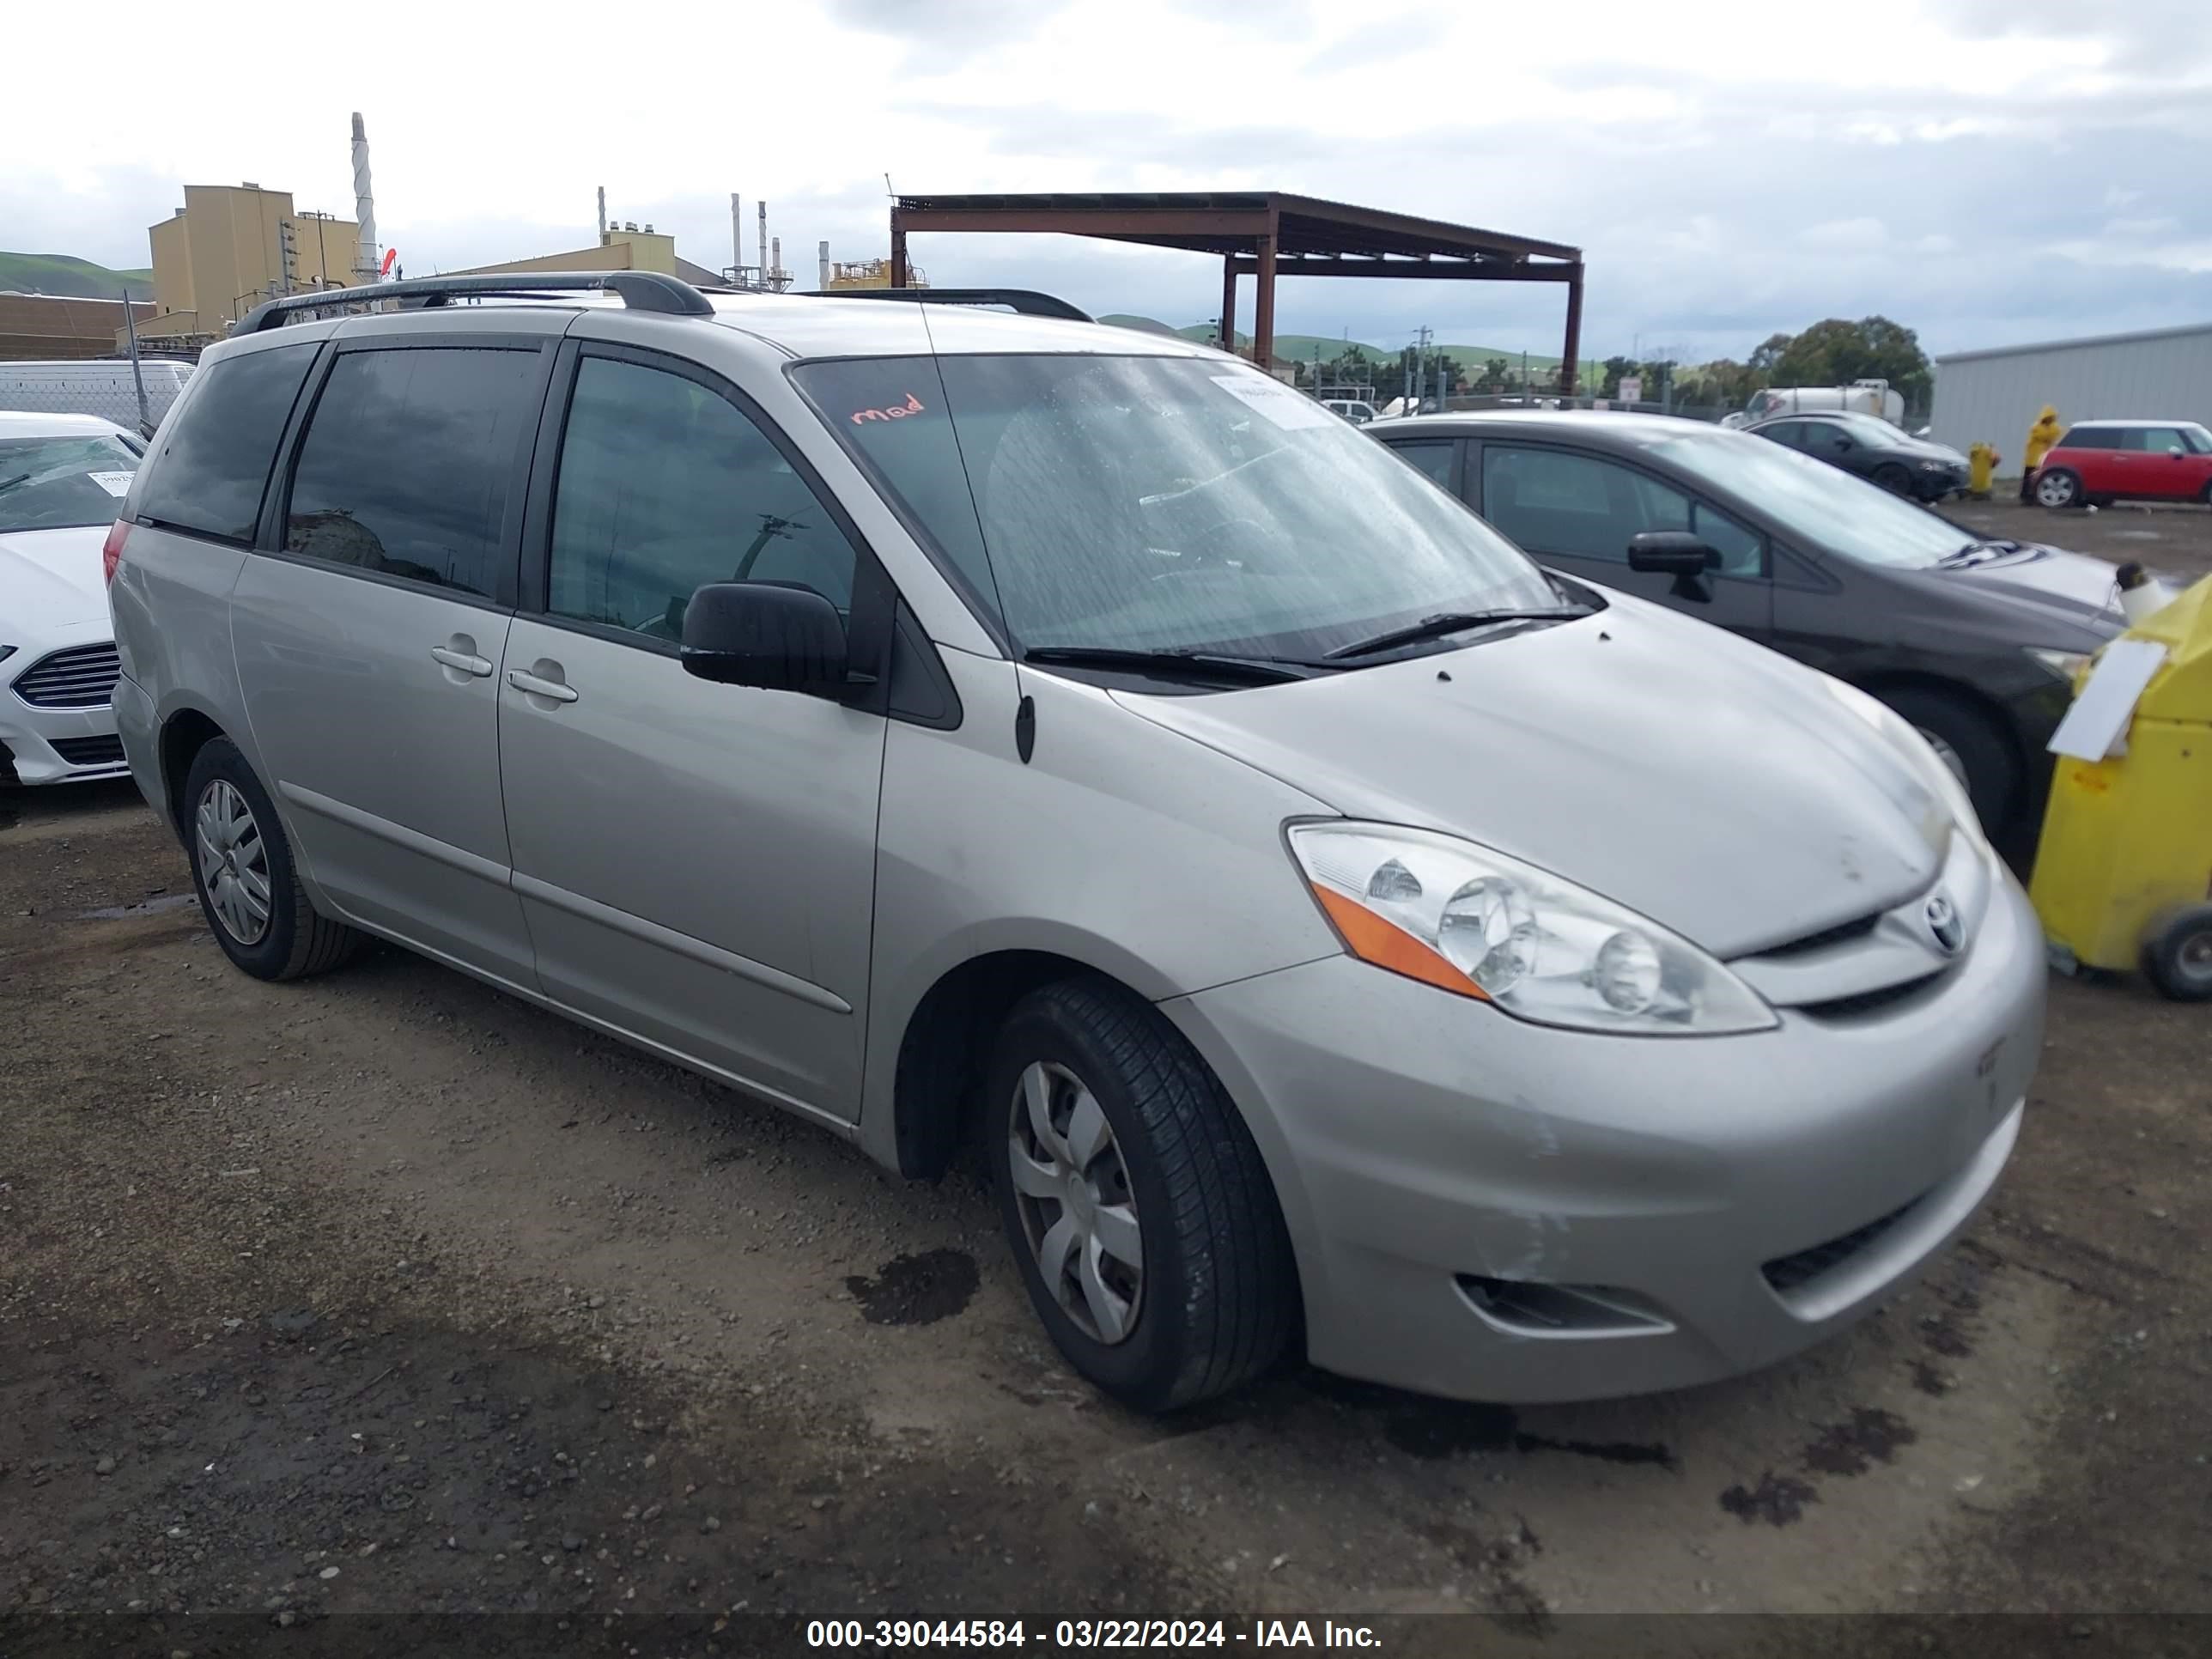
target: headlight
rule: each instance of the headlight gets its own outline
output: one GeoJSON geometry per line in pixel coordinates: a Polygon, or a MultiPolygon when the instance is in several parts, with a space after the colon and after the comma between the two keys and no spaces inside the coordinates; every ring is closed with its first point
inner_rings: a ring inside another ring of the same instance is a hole
{"type": "Polygon", "coordinates": [[[1934,459],[1924,459],[1917,463],[1921,469],[1932,471],[1943,471],[1952,470],[1953,464],[1944,460],[1934,459]]]}
{"type": "Polygon", "coordinates": [[[1778,1018],[1757,995],[1706,952],[1638,914],[1534,867],[1452,836],[1410,828],[1343,821],[1295,824],[1288,833],[1291,850],[1350,953],[1364,960],[1449,991],[1484,1000],[1525,1021],[1588,1030],[1642,1035],[1715,1035],[1771,1029],[1778,1018]]]}
{"type": "Polygon", "coordinates": [[[2080,671],[2089,660],[2089,653],[2049,648],[2027,647],[2024,653],[2058,678],[2071,684],[2080,671]]]}

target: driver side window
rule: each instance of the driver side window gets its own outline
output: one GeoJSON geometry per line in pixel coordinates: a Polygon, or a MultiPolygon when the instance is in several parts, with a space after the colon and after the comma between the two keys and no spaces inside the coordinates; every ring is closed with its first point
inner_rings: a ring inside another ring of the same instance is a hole
{"type": "Polygon", "coordinates": [[[684,610],[696,588],[711,583],[745,580],[804,585],[848,611],[856,565],[854,550],[811,489],[750,417],[712,388],[684,376],[623,361],[587,356],[580,365],[561,448],[552,511],[547,611],[555,616],[632,629],[664,640],[680,639],[684,610]]]}

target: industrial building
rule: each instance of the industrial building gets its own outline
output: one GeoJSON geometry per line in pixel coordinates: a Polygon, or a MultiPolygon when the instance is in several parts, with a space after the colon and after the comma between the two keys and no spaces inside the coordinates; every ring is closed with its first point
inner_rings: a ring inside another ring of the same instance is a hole
{"type": "MultiPolygon", "coordinates": [[[[115,300],[10,293],[0,293],[0,361],[50,361],[92,359],[112,355],[116,336],[127,334],[124,301],[115,300]]],[[[130,310],[143,331],[156,312],[153,303],[134,301],[130,310]]]]}
{"type": "Polygon", "coordinates": [[[444,274],[465,275],[637,270],[671,275],[696,284],[719,285],[726,280],[723,272],[702,267],[676,254],[674,236],[656,232],[651,224],[611,224],[601,233],[599,246],[472,268],[444,274]]]}
{"type": "MultiPolygon", "coordinates": [[[[323,213],[295,211],[291,193],[249,182],[236,185],[186,185],[183,207],[150,229],[155,314],[139,325],[142,348],[192,347],[222,337],[228,327],[266,299],[309,289],[345,287],[355,280],[362,236],[358,222],[323,213]]],[[[118,329],[114,347],[125,344],[118,329]]]]}
{"type": "Polygon", "coordinates": [[[1962,451],[1977,441],[1992,443],[2016,471],[2025,436],[2045,404],[2052,404],[2068,426],[2090,419],[2148,418],[2191,420],[2212,426],[2212,323],[1954,354],[1936,358],[1931,431],[1936,441],[1962,451]]]}

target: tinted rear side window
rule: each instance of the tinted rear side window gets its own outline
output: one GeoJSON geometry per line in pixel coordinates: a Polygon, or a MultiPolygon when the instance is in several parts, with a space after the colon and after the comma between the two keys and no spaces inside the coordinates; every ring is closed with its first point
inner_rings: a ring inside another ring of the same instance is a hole
{"type": "Polygon", "coordinates": [[[2122,447],[2119,428],[2076,428],[2064,434],[2057,447],[2071,449],[2110,450],[2122,447]]]}
{"type": "Polygon", "coordinates": [[[457,347],[354,351],[339,356],[318,398],[295,465],[286,524],[285,549],[310,557],[484,596],[494,595],[518,438],[538,412],[530,395],[540,371],[537,350],[457,347]]]}
{"type": "Polygon", "coordinates": [[[195,533],[240,543],[251,542],[283,430],[316,352],[315,343],[305,342],[219,359],[198,370],[186,403],[149,467],[136,510],[139,518],[195,533]]]}

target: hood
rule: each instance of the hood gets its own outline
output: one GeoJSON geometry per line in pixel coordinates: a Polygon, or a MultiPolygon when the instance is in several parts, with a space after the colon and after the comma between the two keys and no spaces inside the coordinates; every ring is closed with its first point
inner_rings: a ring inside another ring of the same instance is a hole
{"type": "Polygon", "coordinates": [[[1883,453],[1917,459],[1939,459],[1963,469],[1968,465],[1966,458],[1953,448],[1905,432],[1902,428],[1895,429],[1893,435],[1881,447],[1883,453]]]}
{"type": "Polygon", "coordinates": [[[101,554],[109,526],[98,526],[27,531],[0,534],[0,629],[36,629],[81,622],[106,615],[108,607],[101,554]]]}
{"type": "Polygon", "coordinates": [[[1349,816],[1449,832],[1549,871],[1641,912],[1724,958],[1785,942],[1881,910],[1919,891],[1936,875],[1950,835],[1945,811],[1896,749],[1831,693],[1824,677],[1719,629],[1613,593],[1610,609],[1593,617],[1394,664],[1291,684],[1194,697],[1114,692],[1130,710],[1265,771],[1349,816]]]}
{"type": "Polygon", "coordinates": [[[1954,569],[1933,569],[1928,574],[1968,584],[1978,592],[2001,595],[2039,615],[2055,616],[2109,637],[2124,629],[2126,619],[2118,607],[2115,567],[2102,560],[2041,544],[2022,544],[2017,551],[1984,562],[1954,569]]]}

